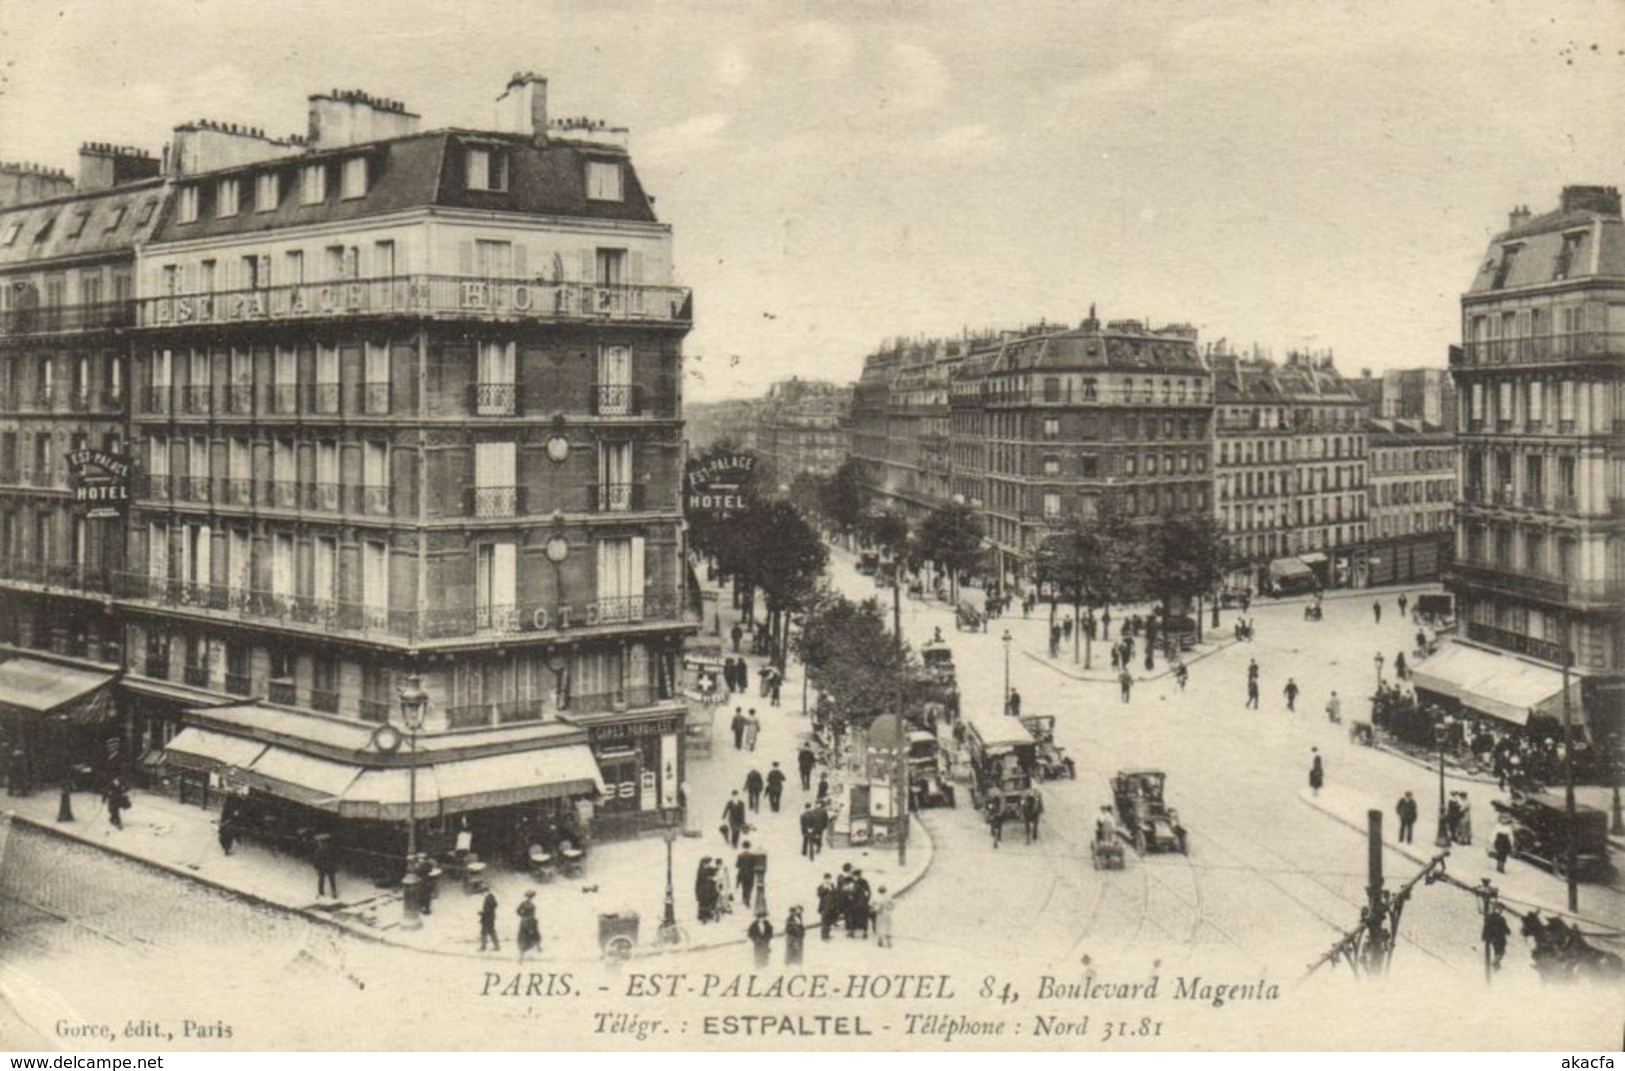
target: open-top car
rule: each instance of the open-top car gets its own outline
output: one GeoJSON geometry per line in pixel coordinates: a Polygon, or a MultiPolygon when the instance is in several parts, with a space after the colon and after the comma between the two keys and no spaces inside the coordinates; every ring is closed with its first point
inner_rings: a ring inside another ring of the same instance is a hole
{"type": "Polygon", "coordinates": [[[1035,739],[1034,764],[1034,773],[1040,780],[1053,780],[1064,778],[1076,780],[1076,764],[1066,753],[1065,749],[1055,742],[1054,734],[1055,718],[1051,715],[1026,715],[1019,719],[1035,739]]]}
{"type": "Polygon", "coordinates": [[[1180,822],[1176,810],[1168,806],[1164,798],[1165,773],[1153,770],[1122,770],[1111,780],[1112,793],[1120,830],[1128,838],[1139,853],[1177,851],[1183,853],[1187,852],[1187,832],[1180,822]]]}

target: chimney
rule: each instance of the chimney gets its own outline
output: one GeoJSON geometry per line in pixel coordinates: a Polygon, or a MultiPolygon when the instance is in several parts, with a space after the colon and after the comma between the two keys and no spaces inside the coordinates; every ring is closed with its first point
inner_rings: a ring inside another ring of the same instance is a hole
{"type": "Polygon", "coordinates": [[[549,124],[548,114],[547,79],[532,72],[516,72],[510,80],[504,92],[496,101],[497,116],[495,126],[498,130],[530,136],[539,143],[546,138],[549,124]]]}
{"type": "Polygon", "coordinates": [[[9,208],[72,194],[75,190],[73,181],[64,171],[29,163],[0,163],[0,208],[9,208]]]}
{"type": "Polygon", "coordinates": [[[307,146],[318,151],[389,139],[415,133],[420,129],[421,116],[407,111],[403,102],[375,97],[363,91],[333,89],[327,94],[314,94],[309,97],[307,146]]]}
{"type": "Polygon", "coordinates": [[[1567,186],[1562,190],[1561,209],[1563,213],[1587,210],[1606,215],[1621,216],[1621,198],[1617,187],[1587,186],[1567,186]]]}
{"type": "Polygon", "coordinates": [[[159,161],[150,154],[140,149],[101,142],[84,142],[79,151],[79,174],[77,187],[80,193],[93,192],[128,183],[159,176],[159,161]]]}
{"type": "Polygon", "coordinates": [[[1508,216],[1508,230],[1515,230],[1528,222],[1532,215],[1527,205],[1520,205],[1512,207],[1508,216]]]}
{"type": "Polygon", "coordinates": [[[214,170],[251,164],[291,156],[299,151],[298,141],[270,138],[262,129],[205,119],[175,127],[173,143],[166,155],[167,173],[174,175],[194,175],[214,170]]]}

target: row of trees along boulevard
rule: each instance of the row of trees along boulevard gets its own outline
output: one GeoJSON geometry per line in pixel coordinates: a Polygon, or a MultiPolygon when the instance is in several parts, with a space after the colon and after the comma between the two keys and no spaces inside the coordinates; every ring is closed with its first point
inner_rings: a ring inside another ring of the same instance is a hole
{"type": "Polygon", "coordinates": [[[1090,517],[1073,515],[1052,525],[1035,554],[1035,579],[1049,598],[1052,625],[1060,605],[1070,605],[1077,628],[1073,628],[1074,660],[1081,658],[1086,668],[1092,666],[1092,642],[1082,624],[1084,613],[1099,611],[1110,606],[1149,602],[1159,605],[1165,628],[1195,628],[1197,639],[1202,637],[1202,599],[1212,594],[1222,582],[1224,553],[1221,529],[1208,515],[1179,515],[1148,522],[1134,522],[1107,508],[1090,517]]]}

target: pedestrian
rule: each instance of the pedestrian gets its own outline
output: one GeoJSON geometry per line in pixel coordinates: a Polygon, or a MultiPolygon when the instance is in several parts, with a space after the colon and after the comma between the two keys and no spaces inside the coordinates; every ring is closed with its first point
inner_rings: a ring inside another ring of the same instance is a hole
{"type": "Polygon", "coordinates": [[[757,769],[753,768],[748,773],[744,782],[744,788],[748,797],[749,809],[753,812],[760,812],[760,801],[763,793],[765,782],[762,774],[757,769]]]}
{"type": "Polygon", "coordinates": [[[872,889],[860,868],[853,868],[847,919],[848,936],[860,936],[865,939],[869,937],[872,913],[872,889]]]}
{"type": "Polygon", "coordinates": [[[1070,641],[1074,630],[1074,623],[1072,617],[1069,615],[1062,620],[1061,628],[1063,640],[1070,641]]]}
{"type": "Polygon", "coordinates": [[[519,962],[523,962],[527,952],[540,952],[542,942],[534,899],[536,894],[534,890],[527,890],[521,903],[515,910],[520,919],[517,936],[518,954],[519,962]]]}
{"type": "Polygon", "coordinates": [[[1296,684],[1294,679],[1290,677],[1284,689],[1284,693],[1286,700],[1289,712],[1295,711],[1295,702],[1299,692],[1299,688],[1296,684]]]}
{"type": "Polygon", "coordinates": [[[1428,645],[1426,632],[1419,628],[1414,637],[1415,647],[1415,651],[1418,657],[1425,657],[1427,653],[1428,645]]]}
{"type": "Polygon", "coordinates": [[[1002,840],[1002,829],[1004,821],[1002,798],[996,793],[989,798],[987,805],[987,813],[993,848],[997,850],[1002,840]]]}
{"type": "Polygon", "coordinates": [[[1380,624],[1382,615],[1382,609],[1380,600],[1376,600],[1373,604],[1374,623],[1380,624]]]}
{"type": "Polygon", "coordinates": [[[1258,709],[1260,690],[1257,679],[1249,679],[1247,686],[1247,698],[1246,707],[1252,709],[1258,709]]]}
{"type": "Polygon", "coordinates": [[[760,729],[760,722],[753,707],[749,709],[746,719],[744,735],[745,739],[745,749],[752,752],[755,750],[760,729]]]}
{"type": "Polygon", "coordinates": [[[1400,614],[1403,618],[1407,611],[1408,600],[1406,594],[1402,593],[1398,596],[1397,603],[1400,614]]]}
{"type": "Polygon", "coordinates": [[[1259,667],[1255,659],[1250,659],[1247,674],[1249,681],[1256,681],[1259,679],[1260,671],[1259,667]]]}
{"type": "Polygon", "coordinates": [[[818,824],[815,810],[812,803],[808,802],[798,820],[802,839],[801,855],[810,861],[816,860],[821,839],[821,833],[818,824]]]}
{"type": "Polygon", "coordinates": [[[1399,823],[1398,840],[1402,843],[1412,843],[1414,838],[1414,827],[1418,814],[1418,806],[1412,792],[1406,791],[1396,805],[1396,813],[1399,823]]]}
{"type": "Polygon", "coordinates": [[[500,945],[496,929],[498,901],[494,893],[488,890],[485,895],[478,916],[480,924],[480,952],[486,951],[488,945],[492,951],[500,951],[500,945]]]}
{"type": "Polygon", "coordinates": [[[833,926],[839,914],[838,886],[830,873],[824,873],[822,881],[817,889],[817,903],[820,922],[820,938],[825,941],[830,940],[833,926]]]}
{"type": "Polygon", "coordinates": [[[738,848],[742,831],[746,823],[746,807],[737,790],[734,790],[724,807],[722,832],[730,847],[738,848]]]}
{"type": "Polygon", "coordinates": [[[236,837],[235,819],[224,815],[219,821],[218,830],[218,840],[224,854],[230,857],[236,837]]]}
{"type": "Polygon", "coordinates": [[[743,636],[743,630],[740,624],[736,622],[732,627],[730,631],[730,635],[732,642],[732,649],[734,654],[739,654],[741,640],[743,636]]]}
{"type": "Polygon", "coordinates": [[[1144,661],[1144,669],[1149,674],[1154,668],[1154,648],[1148,639],[1144,661]]]}
{"type": "Polygon", "coordinates": [[[893,947],[893,916],[895,909],[895,902],[888,894],[886,886],[881,886],[877,891],[878,898],[873,906],[873,915],[877,947],[893,947]]]}
{"type": "Polygon", "coordinates": [[[830,787],[827,773],[821,773],[816,792],[816,801],[821,807],[825,804],[830,795],[830,787]]]}
{"type": "Polygon", "coordinates": [[[1038,839],[1039,820],[1043,810],[1042,800],[1036,791],[1029,791],[1023,794],[1021,805],[1021,812],[1026,843],[1030,844],[1038,839]]]}
{"type": "Polygon", "coordinates": [[[110,825],[122,830],[122,812],[131,807],[131,801],[121,779],[114,777],[109,783],[104,793],[104,797],[107,807],[110,825]]]}
{"type": "Polygon", "coordinates": [[[1188,680],[1188,669],[1182,661],[1177,663],[1174,669],[1174,676],[1177,684],[1181,692],[1185,691],[1188,680]]]}
{"type": "Polygon", "coordinates": [[[1110,634],[1111,616],[1108,608],[1103,610],[1101,618],[1102,638],[1109,638],[1110,634]]]}
{"type": "Polygon", "coordinates": [[[757,968],[764,968],[770,965],[771,942],[774,932],[771,922],[765,914],[756,916],[746,932],[753,946],[754,963],[757,968]]]}
{"type": "Polygon", "coordinates": [[[319,899],[330,887],[332,898],[337,899],[339,895],[336,882],[337,867],[329,833],[316,834],[313,862],[318,875],[318,895],[319,899]]]}
{"type": "Polygon", "coordinates": [[[737,707],[731,722],[731,726],[736,750],[742,750],[744,734],[747,724],[742,707],[737,707]]]}
{"type": "Polygon", "coordinates": [[[783,680],[783,675],[777,668],[773,668],[770,677],[770,705],[778,708],[781,704],[781,691],[783,680]]]}
{"type": "Polygon", "coordinates": [[[1312,761],[1309,773],[1309,783],[1313,793],[1317,797],[1324,780],[1324,769],[1322,758],[1318,752],[1318,748],[1312,748],[1312,761]]]}
{"type": "Polygon", "coordinates": [[[740,851],[736,857],[735,870],[736,883],[741,892],[741,903],[748,905],[752,904],[757,878],[757,854],[751,850],[751,842],[747,840],[742,843],[740,851]]]}
{"type": "Polygon", "coordinates": [[[1013,687],[1011,687],[1007,702],[1008,707],[1007,712],[1011,717],[1019,717],[1021,708],[1021,697],[1018,690],[1013,687]]]}
{"type": "Polygon", "coordinates": [[[1451,792],[1448,799],[1445,816],[1447,833],[1450,843],[1458,843],[1462,808],[1457,792],[1451,792]]]}
{"type": "Polygon", "coordinates": [[[803,908],[799,905],[791,907],[784,925],[785,947],[785,965],[789,967],[800,966],[803,961],[805,934],[805,927],[802,916],[803,908]]]}
{"type": "Polygon", "coordinates": [[[1407,679],[1408,675],[1408,666],[1404,652],[1401,651],[1396,654],[1394,662],[1394,667],[1397,678],[1401,680],[1407,679]]]}
{"type": "Polygon", "coordinates": [[[1112,670],[1120,669],[1121,664],[1121,651],[1119,645],[1113,645],[1110,653],[1112,670]]]}
{"type": "Polygon", "coordinates": [[[717,874],[717,864],[710,856],[701,858],[696,870],[694,890],[697,906],[697,918],[702,924],[711,922],[716,918],[719,895],[716,878],[717,874]]]}
{"type": "MultiPolygon", "coordinates": [[[[1492,968],[1498,970],[1501,966],[1510,933],[1510,928],[1498,904],[1485,915],[1482,931],[1482,938],[1492,955],[1492,968]]],[[[1486,884],[1489,879],[1482,879],[1486,884]]]]}
{"type": "Polygon", "coordinates": [[[786,778],[777,761],[773,761],[766,779],[766,786],[765,790],[771,810],[774,814],[779,812],[786,778]]]}
{"type": "Polygon", "coordinates": [[[810,743],[804,743],[798,753],[797,759],[802,791],[809,791],[811,787],[811,774],[816,764],[816,756],[810,743]]]}
{"type": "Polygon", "coordinates": [[[1341,702],[1336,691],[1333,690],[1327,702],[1325,709],[1330,722],[1337,724],[1341,722],[1341,702]]]}
{"type": "Polygon", "coordinates": [[[1119,674],[1120,694],[1121,702],[1125,704],[1130,703],[1133,684],[1133,679],[1132,674],[1128,668],[1124,667],[1119,674]]]}
{"type": "Polygon", "coordinates": [[[1493,842],[1493,852],[1496,862],[1498,873],[1505,873],[1506,862],[1512,851],[1512,841],[1507,831],[1503,828],[1496,832],[1493,842]]]}

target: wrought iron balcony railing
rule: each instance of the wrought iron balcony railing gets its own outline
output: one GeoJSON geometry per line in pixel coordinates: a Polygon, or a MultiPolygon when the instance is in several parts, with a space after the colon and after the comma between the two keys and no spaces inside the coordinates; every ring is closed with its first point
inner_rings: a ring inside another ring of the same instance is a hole
{"type": "Polygon", "coordinates": [[[134,323],[135,301],[116,301],[73,305],[41,306],[30,308],[13,308],[0,312],[0,336],[7,337],[105,330],[126,327],[134,323]]]}
{"type": "Polygon", "coordinates": [[[517,516],[524,511],[524,489],[517,486],[480,486],[467,489],[465,499],[465,513],[469,516],[479,518],[496,518],[517,516]]]}
{"type": "Polygon", "coordinates": [[[480,382],[469,385],[469,408],[474,415],[487,416],[514,416],[519,414],[517,385],[513,383],[493,382],[480,382]]]}

